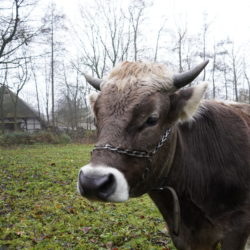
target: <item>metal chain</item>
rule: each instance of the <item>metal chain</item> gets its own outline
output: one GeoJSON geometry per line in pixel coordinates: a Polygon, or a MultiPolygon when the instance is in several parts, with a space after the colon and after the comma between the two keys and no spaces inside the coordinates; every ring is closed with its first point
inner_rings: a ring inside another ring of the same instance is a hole
{"type": "Polygon", "coordinates": [[[164,144],[166,140],[167,140],[171,131],[171,128],[168,128],[164,134],[161,138],[160,142],[157,145],[154,150],[150,151],[142,151],[126,149],[121,148],[112,146],[109,144],[107,144],[103,146],[95,146],[93,150],[93,151],[98,150],[107,150],[121,154],[123,154],[134,157],[143,158],[149,158],[153,156],[164,144]]]}
{"type": "MultiPolygon", "coordinates": [[[[107,144],[103,146],[95,146],[93,150],[107,150],[121,154],[122,154],[134,157],[142,158],[146,158],[148,159],[154,155],[164,144],[167,140],[171,132],[171,128],[170,128],[166,130],[166,131],[155,148],[151,151],[140,151],[136,150],[124,149],[107,144]]],[[[153,191],[160,191],[169,190],[173,199],[174,222],[173,229],[173,233],[178,236],[179,235],[180,225],[180,206],[178,197],[175,191],[172,187],[166,186],[164,186],[164,183],[160,183],[160,187],[156,187],[151,189],[153,191]]],[[[150,166],[146,166],[142,175],[142,181],[144,182],[147,178],[148,175],[151,171],[150,166]]],[[[166,176],[162,179],[165,180],[166,176]]],[[[138,185],[140,182],[136,184],[138,185]]]]}

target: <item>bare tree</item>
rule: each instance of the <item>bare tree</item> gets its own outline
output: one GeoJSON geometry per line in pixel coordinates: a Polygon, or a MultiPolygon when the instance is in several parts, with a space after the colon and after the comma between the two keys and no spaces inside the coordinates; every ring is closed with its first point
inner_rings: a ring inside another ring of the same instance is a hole
{"type": "Polygon", "coordinates": [[[102,78],[107,66],[107,51],[103,49],[99,42],[99,38],[95,37],[95,32],[93,29],[93,25],[91,28],[91,37],[88,37],[89,39],[90,50],[85,48],[85,46],[83,49],[84,51],[82,59],[84,65],[90,68],[92,74],[96,74],[98,78],[102,78]]]}
{"type": "MultiPolygon", "coordinates": [[[[213,98],[217,97],[216,96],[217,83],[221,81],[223,83],[225,91],[225,96],[223,96],[223,98],[227,100],[229,97],[229,88],[230,74],[231,70],[229,62],[229,53],[232,42],[230,39],[224,39],[217,42],[215,42],[213,48],[213,52],[210,57],[212,60],[212,70],[211,68],[212,73],[213,93],[213,98]]],[[[222,96],[223,91],[222,93],[221,91],[220,96],[221,98],[222,96]]]]}
{"type": "Polygon", "coordinates": [[[56,41],[55,37],[58,30],[62,30],[67,28],[63,24],[65,17],[65,15],[57,13],[56,5],[52,2],[48,8],[48,10],[46,14],[42,19],[44,28],[43,29],[43,33],[46,38],[44,39],[49,43],[51,60],[50,61],[50,70],[51,78],[50,76],[51,84],[51,124],[54,129],[55,127],[55,72],[56,56],[58,56],[57,51],[58,53],[58,48],[60,45],[60,50],[64,50],[63,49],[60,42],[56,41]]]}
{"type": "Polygon", "coordinates": [[[196,52],[197,45],[197,41],[196,37],[189,36],[188,35],[185,43],[186,45],[186,51],[184,55],[184,61],[185,61],[187,66],[187,70],[190,70],[192,67],[194,63],[197,51],[196,52]]]}
{"type": "MultiPolygon", "coordinates": [[[[4,121],[4,115],[5,117],[3,104],[4,100],[5,88],[8,87],[8,68],[6,68],[5,72],[4,70],[4,75],[3,80],[0,85],[0,108],[1,124],[1,130],[3,134],[5,132],[4,121]]],[[[6,66],[8,66],[7,64],[6,66]]]]}
{"type": "MultiPolygon", "coordinates": [[[[32,15],[34,9],[37,5],[38,0],[2,0],[0,3],[0,73],[1,71],[0,80],[0,84],[10,83],[8,87],[14,91],[16,95],[13,101],[14,105],[14,123],[15,129],[17,128],[16,119],[17,113],[16,113],[19,95],[27,81],[29,80],[29,63],[31,55],[28,51],[31,50],[32,45],[34,42],[36,37],[41,33],[42,27],[35,19],[32,15]]],[[[3,110],[3,98],[2,98],[0,110],[3,110]]],[[[32,55],[32,57],[36,57],[36,55],[32,55]]]]}
{"type": "Polygon", "coordinates": [[[244,76],[246,80],[248,88],[248,102],[250,105],[250,80],[246,69],[246,65],[244,63],[244,76]]]}
{"type": "Polygon", "coordinates": [[[128,48],[130,43],[130,37],[128,24],[126,21],[125,15],[121,7],[117,6],[115,1],[111,1],[109,5],[104,5],[99,3],[99,10],[101,11],[107,31],[104,36],[100,35],[100,39],[106,54],[111,63],[113,68],[119,60],[124,57],[127,52],[128,52],[128,48]],[[125,35],[129,39],[123,39],[125,35]],[[110,44],[112,46],[107,46],[110,44]]]}
{"type": "Polygon", "coordinates": [[[92,75],[96,75],[97,77],[102,78],[104,73],[121,61],[128,60],[138,60],[140,49],[139,42],[141,35],[140,28],[143,22],[145,9],[148,5],[145,0],[131,1],[130,5],[126,7],[122,6],[121,2],[113,0],[108,1],[100,0],[96,0],[92,2],[93,6],[89,6],[85,5],[81,7],[82,26],[75,28],[75,35],[80,43],[79,50],[81,54],[82,67],[77,70],[84,72],[88,68],[92,75]],[[98,20],[96,17],[98,14],[98,20]]]}
{"type": "Polygon", "coordinates": [[[76,76],[75,83],[73,86],[69,81],[65,67],[65,64],[64,66],[64,70],[63,74],[64,78],[64,82],[66,86],[66,92],[64,95],[64,96],[67,101],[68,107],[68,111],[70,112],[69,116],[70,120],[69,123],[71,124],[71,128],[76,130],[79,124],[79,116],[80,118],[79,109],[79,91],[79,73],[80,72],[76,71],[76,76]]]}
{"type": "Polygon", "coordinates": [[[14,65],[20,63],[18,62],[23,56],[17,56],[17,53],[21,47],[26,46],[32,41],[32,39],[40,33],[40,27],[36,28],[32,27],[28,24],[30,21],[30,12],[36,4],[37,0],[14,0],[10,1],[2,0],[0,3],[0,64],[12,64],[14,65]]]}
{"type": "Polygon", "coordinates": [[[27,82],[30,76],[29,75],[28,66],[29,62],[24,52],[24,57],[25,59],[24,64],[20,64],[16,71],[13,79],[15,80],[12,89],[14,90],[15,94],[13,97],[12,101],[14,105],[14,114],[13,118],[14,122],[14,130],[17,130],[17,107],[20,94],[21,91],[27,82]]]}
{"type": "Polygon", "coordinates": [[[239,85],[239,78],[241,77],[242,73],[242,59],[240,56],[240,54],[238,50],[237,53],[235,49],[235,45],[233,42],[232,45],[229,56],[230,61],[231,65],[230,65],[232,73],[232,81],[234,92],[234,100],[238,102],[239,100],[239,95],[238,91],[239,85]]]}
{"type": "MultiPolygon", "coordinates": [[[[183,72],[183,71],[191,69],[196,61],[197,55],[201,56],[199,55],[201,54],[197,53],[197,48],[198,48],[200,44],[198,43],[200,42],[196,35],[190,35],[188,31],[188,25],[187,20],[184,19],[183,21],[179,21],[175,26],[175,31],[170,31],[174,40],[173,42],[174,46],[172,50],[175,54],[174,54],[177,58],[177,62],[175,65],[179,72],[183,72]]],[[[191,82],[190,85],[191,87],[191,82]]]]}
{"type": "Polygon", "coordinates": [[[39,96],[38,83],[37,74],[37,70],[35,64],[30,57],[30,69],[33,76],[35,87],[36,97],[37,105],[38,115],[40,119],[41,117],[40,101],[39,96]]]}
{"type": "MultiPolygon", "coordinates": [[[[209,29],[211,25],[211,22],[208,22],[208,15],[205,11],[205,13],[203,13],[203,23],[201,32],[200,37],[201,35],[201,50],[199,54],[203,61],[205,61],[207,57],[210,57],[210,53],[208,51],[208,47],[207,40],[209,29]]],[[[208,69],[204,69],[203,72],[203,81],[205,81],[206,77],[206,70],[208,69]]]]}
{"type": "MultiPolygon", "coordinates": [[[[66,128],[72,131],[78,131],[80,127],[82,129],[89,129],[89,123],[88,125],[89,120],[87,114],[88,114],[87,110],[86,99],[84,98],[86,95],[86,90],[83,79],[85,77],[81,75],[81,73],[76,69],[80,66],[76,67],[73,65],[66,64],[68,65],[64,65],[63,70],[61,81],[60,89],[62,90],[61,93],[56,111],[57,121],[60,126],[65,129],[66,128]]],[[[81,62],[77,61],[77,65],[81,62]]]]}
{"type": "Polygon", "coordinates": [[[131,6],[129,6],[129,14],[130,22],[132,27],[133,33],[133,39],[134,57],[134,61],[137,61],[138,59],[138,54],[139,50],[138,45],[138,40],[140,33],[140,25],[143,20],[143,17],[146,6],[146,2],[142,0],[136,0],[135,2],[134,0],[131,6]]]}
{"type": "Polygon", "coordinates": [[[79,49],[82,51],[81,62],[90,69],[92,74],[97,75],[100,79],[108,69],[114,67],[119,62],[129,58],[131,43],[132,45],[132,33],[128,15],[124,9],[118,4],[120,3],[114,0],[110,1],[94,0],[95,8],[87,7],[81,7],[81,15],[83,26],[75,29],[75,33],[81,45],[79,49]],[[98,19],[94,18],[98,15],[98,19]]]}
{"type": "Polygon", "coordinates": [[[163,31],[164,31],[167,19],[166,18],[163,22],[163,23],[159,29],[157,33],[156,43],[155,47],[154,58],[154,62],[156,62],[158,57],[159,45],[160,39],[163,31]]]}
{"type": "MultiPolygon", "coordinates": [[[[83,65],[91,70],[91,73],[97,75],[97,77],[102,78],[107,66],[107,59],[108,61],[107,50],[103,46],[105,38],[101,39],[99,26],[96,22],[96,19],[93,17],[97,14],[90,11],[92,10],[85,8],[81,7],[81,15],[83,26],[76,29],[74,29],[74,35],[77,37],[80,44],[79,48],[81,55],[81,61],[83,65]]],[[[82,68],[78,68],[79,71],[83,72],[82,68]]],[[[77,67],[77,65],[74,66],[77,67]]]]}
{"type": "Polygon", "coordinates": [[[217,51],[216,55],[217,55],[216,69],[223,73],[225,90],[226,94],[226,99],[233,95],[235,101],[239,101],[239,88],[242,83],[242,78],[244,74],[243,63],[243,57],[241,56],[240,49],[236,49],[236,47],[233,41],[229,39],[224,39],[217,44],[217,51]],[[230,94],[230,90],[231,92],[233,94],[230,94]]]}
{"type": "Polygon", "coordinates": [[[223,70],[224,83],[225,89],[225,99],[228,100],[228,81],[227,74],[228,70],[227,69],[226,64],[224,64],[225,66],[223,70]]]}
{"type": "Polygon", "coordinates": [[[176,49],[178,52],[178,58],[179,72],[183,72],[183,64],[182,66],[183,60],[183,48],[187,33],[187,28],[185,24],[185,27],[182,29],[180,26],[177,30],[177,45],[176,49]]]}
{"type": "Polygon", "coordinates": [[[45,95],[44,99],[45,107],[46,120],[49,125],[50,123],[50,84],[49,86],[50,80],[50,75],[51,75],[47,67],[47,61],[45,57],[44,60],[44,75],[45,91],[45,95]]]}

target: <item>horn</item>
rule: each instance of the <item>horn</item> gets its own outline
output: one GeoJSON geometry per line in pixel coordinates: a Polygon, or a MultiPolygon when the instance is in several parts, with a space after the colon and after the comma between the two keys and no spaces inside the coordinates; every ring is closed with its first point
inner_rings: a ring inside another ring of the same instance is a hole
{"type": "Polygon", "coordinates": [[[85,74],[84,75],[85,77],[87,82],[91,85],[96,89],[100,91],[100,84],[102,83],[102,79],[95,78],[89,75],[85,74]]]}
{"type": "Polygon", "coordinates": [[[208,64],[209,60],[206,60],[194,68],[187,72],[176,74],[173,77],[173,85],[178,89],[185,86],[186,85],[193,81],[201,72],[206,66],[208,64]]]}

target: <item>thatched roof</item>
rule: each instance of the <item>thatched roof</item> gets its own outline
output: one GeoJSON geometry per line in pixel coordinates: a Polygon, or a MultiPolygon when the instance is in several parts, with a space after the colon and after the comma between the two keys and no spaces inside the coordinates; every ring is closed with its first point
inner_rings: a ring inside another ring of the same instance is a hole
{"type": "Polygon", "coordinates": [[[6,86],[2,86],[0,89],[0,117],[7,118],[14,118],[15,108],[15,103],[17,100],[16,113],[16,118],[36,118],[40,120],[39,115],[26,103],[19,97],[17,98],[15,94],[6,86]],[[3,105],[1,109],[1,104],[3,100],[3,105]]]}

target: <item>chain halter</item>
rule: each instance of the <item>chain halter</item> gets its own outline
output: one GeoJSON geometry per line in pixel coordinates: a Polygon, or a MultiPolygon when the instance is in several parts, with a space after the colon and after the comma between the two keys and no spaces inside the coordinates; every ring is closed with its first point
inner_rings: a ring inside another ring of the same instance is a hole
{"type": "Polygon", "coordinates": [[[103,146],[96,146],[95,144],[93,151],[98,150],[107,150],[121,154],[122,154],[134,157],[143,158],[151,158],[164,144],[164,143],[168,138],[171,131],[171,128],[168,128],[155,148],[151,151],[142,151],[126,149],[121,148],[112,146],[109,144],[107,144],[103,146]]]}
{"type": "MultiPolygon", "coordinates": [[[[109,144],[107,144],[103,146],[99,146],[95,145],[92,151],[92,152],[98,150],[106,150],[117,153],[122,154],[133,157],[150,159],[151,157],[155,155],[160,148],[161,148],[168,139],[171,132],[171,128],[168,128],[161,138],[159,142],[155,148],[153,150],[149,151],[141,151],[137,150],[125,149],[117,147],[115,147],[109,144]]],[[[160,187],[152,188],[152,191],[161,191],[168,190],[171,194],[173,201],[174,221],[173,232],[176,236],[177,235],[179,234],[180,222],[180,207],[178,197],[175,191],[172,187],[166,186],[165,187],[164,184],[160,187]]],[[[146,178],[146,177],[150,172],[150,168],[147,166],[144,170],[142,177],[143,182],[146,178]]]]}

